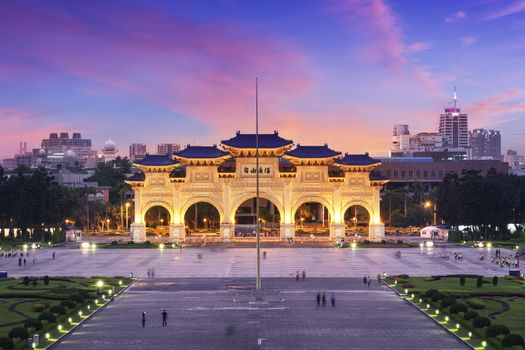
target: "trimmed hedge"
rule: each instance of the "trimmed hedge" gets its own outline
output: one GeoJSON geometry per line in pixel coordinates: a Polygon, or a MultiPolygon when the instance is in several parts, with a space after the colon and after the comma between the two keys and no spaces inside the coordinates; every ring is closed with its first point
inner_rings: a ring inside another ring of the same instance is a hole
{"type": "Polygon", "coordinates": [[[65,299],[67,300],[64,300],[59,304],[70,309],[72,309],[76,307],[77,303],[74,301],[70,299],[65,299]]]}
{"type": "Polygon", "coordinates": [[[491,325],[491,320],[486,317],[478,317],[473,320],[473,326],[477,328],[482,328],[487,327],[491,325]]]}
{"type": "Polygon", "coordinates": [[[54,314],[65,315],[66,311],[65,307],[61,305],[53,305],[49,310],[50,312],[54,314]]]}
{"type": "Polygon", "coordinates": [[[477,318],[479,316],[478,312],[474,311],[475,310],[471,310],[464,313],[464,320],[469,320],[477,318]]]}
{"type": "Polygon", "coordinates": [[[424,293],[425,298],[426,297],[432,297],[435,293],[439,293],[440,292],[436,289],[430,289],[428,290],[424,293]]]}
{"type": "Polygon", "coordinates": [[[6,337],[0,337],[0,347],[1,347],[5,350],[9,350],[14,349],[14,343],[10,338],[6,337]]]}
{"type": "Polygon", "coordinates": [[[449,312],[452,314],[456,314],[460,312],[467,312],[468,310],[468,306],[462,303],[454,303],[450,308],[449,312]]]}
{"type": "Polygon", "coordinates": [[[485,331],[486,337],[491,338],[496,337],[500,335],[506,335],[510,334],[510,329],[507,327],[503,325],[492,325],[488,327],[487,327],[485,331]]]}
{"type": "Polygon", "coordinates": [[[464,286],[466,282],[466,280],[464,276],[460,277],[459,281],[461,286],[464,286]]]}
{"type": "Polygon", "coordinates": [[[505,336],[504,336],[502,340],[502,345],[506,347],[509,347],[517,345],[517,346],[522,345],[523,345],[524,341],[522,337],[520,335],[514,334],[509,334],[505,336]]]}
{"type": "Polygon", "coordinates": [[[23,327],[15,327],[10,330],[8,336],[12,339],[16,338],[25,339],[29,337],[29,334],[27,330],[23,327]]]}
{"type": "Polygon", "coordinates": [[[431,300],[434,302],[436,302],[446,297],[445,296],[444,294],[440,292],[438,292],[434,293],[431,297],[431,300]]]}
{"type": "Polygon", "coordinates": [[[446,308],[456,303],[456,299],[452,297],[446,297],[442,299],[441,304],[441,308],[446,308]]]}
{"type": "Polygon", "coordinates": [[[41,330],[43,327],[42,323],[40,320],[34,319],[29,319],[24,322],[24,326],[26,329],[31,328],[35,329],[36,330],[41,330]]]}
{"type": "Polygon", "coordinates": [[[45,310],[47,307],[47,305],[42,303],[36,303],[32,305],[32,307],[33,311],[37,312],[41,312],[45,310]]]}
{"type": "Polygon", "coordinates": [[[485,304],[481,299],[477,298],[470,298],[466,300],[467,305],[472,308],[478,310],[483,309],[485,306],[485,304]]]}
{"type": "Polygon", "coordinates": [[[78,303],[83,303],[85,298],[80,294],[75,294],[70,296],[71,300],[72,300],[78,303]]]}
{"type": "Polygon", "coordinates": [[[44,311],[46,312],[42,312],[38,317],[38,320],[43,321],[47,321],[48,323],[52,323],[56,322],[57,319],[55,315],[50,312],[44,311]]]}

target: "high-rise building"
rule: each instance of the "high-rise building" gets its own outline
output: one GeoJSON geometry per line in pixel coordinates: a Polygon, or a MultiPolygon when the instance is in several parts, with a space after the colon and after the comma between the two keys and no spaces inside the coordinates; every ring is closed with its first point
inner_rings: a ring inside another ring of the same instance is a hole
{"type": "Polygon", "coordinates": [[[510,168],[512,169],[516,169],[521,167],[525,167],[525,156],[523,155],[518,154],[518,152],[514,150],[507,150],[506,156],[505,154],[504,157],[504,162],[508,163],[510,168]]]}
{"type": "Polygon", "coordinates": [[[490,159],[499,160],[502,158],[501,151],[501,136],[500,132],[496,130],[475,129],[469,132],[469,140],[470,146],[472,150],[472,159],[490,159]]]}
{"type": "Polygon", "coordinates": [[[138,143],[131,143],[129,149],[129,157],[131,161],[137,160],[138,159],[142,159],[146,154],[146,144],[138,143]]]}
{"type": "Polygon", "coordinates": [[[409,127],[407,124],[396,124],[398,125],[394,125],[393,131],[392,146],[392,151],[398,151],[406,149],[409,147],[409,140],[410,136],[409,127]]]}
{"type": "Polygon", "coordinates": [[[169,143],[166,143],[162,144],[158,144],[157,147],[157,154],[164,154],[171,155],[176,152],[178,152],[182,149],[181,148],[179,144],[169,143]]]}
{"type": "Polygon", "coordinates": [[[454,149],[464,148],[468,148],[469,144],[468,137],[468,117],[467,113],[462,113],[458,105],[456,91],[454,88],[454,97],[451,106],[446,107],[444,113],[441,113],[438,128],[438,133],[447,137],[448,141],[447,146],[454,149]]]}
{"type": "Polygon", "coordinates": [[[92,146],[91,139],[83,139],[80,133],[73,133],[71,138],[69,138],[69,134],[66,132],[61,132],[59,137],[57,133],[50,133],[49,139],[43,139],[41,145],[42,149],[46,151],[47,154],[65,153],[69,150],[73,151],[78,158],[96,157],[96,150],[92,150],[92,146]]]}

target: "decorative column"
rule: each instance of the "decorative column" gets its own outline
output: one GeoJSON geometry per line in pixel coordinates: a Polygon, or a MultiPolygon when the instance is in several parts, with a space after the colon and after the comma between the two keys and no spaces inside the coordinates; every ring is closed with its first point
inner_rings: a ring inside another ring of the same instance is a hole
{"type": "Polygon", "coordinates": [[[235,213],[231,214],[231,202],[230,204],[231,196],[230,179],[224,179],[223,186],[223,199],[222,197],[223,205],[223,214],[222,221],[220,224],[220,236],[222,241],[228,242],[234,238],[235,230],[234,221],[235,213]]]}
{"type": "Polygon", "coordinates": [[[293,221],[294,219],[294,213],[292,213],[292,188],[290,179],[286,179],[284,189],[283,202],[282,200],[284,220],[281,217],[280,232],[280,239],[283,241],[290,241],[295,239],[295,225],[293,221]]]}
{"type": "Polygon", "coordinates": [[[171,241],[176,242],[183,242],[185,239],[185,229],[184,224],[175,224],[171,223],[169,227],[169,236],[171,241]]]}
{"type": "Polygon", "coordinates": [[[146,227],[143,221],[142,209],[141,198],[141,192],[138,187],[134,187],[134,222],[130,226],[130,240],[137,243],[144,242],[146,239],[146,227]]]}
{"type": "Polygon", "coordinates": [[[332,242],[340,242],[345,236],[344,212],[342,214],[341,192],[341,188],[340,184],[335,184],[334,188],[333,201],[333,206],[334,214],[331,220],[329,232],[329,237],[332,242]]]}
{"type": "Polygon", "coordinates": [[[372,216],[370,220],[369,231],[369,240],[377,242],[383,240],[385,237],[385,228],[383,223],[381,223],[380,214],[380,191],[381,187],[377,186],[372,187],[373,191],[373,205],[372,207],[373,211],[372,216]]]}

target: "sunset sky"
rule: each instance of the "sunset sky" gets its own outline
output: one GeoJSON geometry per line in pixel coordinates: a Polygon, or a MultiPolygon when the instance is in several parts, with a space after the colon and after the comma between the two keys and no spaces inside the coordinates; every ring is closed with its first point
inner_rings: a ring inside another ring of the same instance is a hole
{"type": "Polygon", "coordinates": [[[77,131],[93,141],[98,150],[108,138],[113,139],[123,154],[127,154],[130,142],[147,143],[152,154],[156,143],[211,144],[232,137],[236,130],[253,133],[255,77],[259,77],[261,130],[267,132],[275,130],[301,144],[328,144],[335,150],[385,155],[390,145],[393,123],[408,123],[412,132],[434,131],[439,114],[452,97],[453,87],[457,86],[460,107],[469,114],[469,128],[492,128],[502,131],[504,152],[510,147],[525,154],[525,1],[392,0],[206,1],[113,1],[1,0],[0,5],[0,158],[11,157],[18,149],[18,141],[27,141],[30,148],[40,147],[40,140],[52,132],[77,131]]]}

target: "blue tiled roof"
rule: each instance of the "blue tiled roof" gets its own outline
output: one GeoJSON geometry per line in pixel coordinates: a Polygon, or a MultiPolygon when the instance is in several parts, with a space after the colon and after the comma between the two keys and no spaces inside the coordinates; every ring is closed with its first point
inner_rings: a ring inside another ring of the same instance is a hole
{"type": "Polygon", "coordinates": [[[185,149],[174,154],[184,158],[205,159],[212,158],[217,158],[229,155],[229,153],[221,150],[214,146],[192,146],[188,145],[185,149]]]}
{"type": "Polygon", "coordinates": [[[337,152],[331,149],[326,145],[320,146],[303,146],[299,145],[294,149],[285,153],[285,155],[300,158],[328,158],[337,156],[341,155],[341,152],[337,152]]]}
{"type": "MultiPolygon", "coordinates": [[[[256,147],[256,134],[242,134],[239,132],[237,132],[236,136],[230,139],[221,141],[222,144],[230,147],[237,148],[250,148],[252,149],[256,147]]],[[[274,134],[259,134],[259,148],[264,148],[269,149],[274,148],[278,148],[293,144],[293,140],[287,140],[279,136],[277,132],[272,133],[274,134]]]]}
{"type": "Polygon", "coordinates": [[[166,155],[153,155],[147,154],[143,159],[134,161],[134,164],[146,166],[168,166],[173,165],[178,163],[177,161],[173,160],[170,156],[166,155]]]}
{"type": "Polygon", "coordinates": [[[137,172],[139,173],[135,173],[131,176],[126,179],[126,180],[131,181],[143,181],[145,180],[145,176],[144,173],[137,172]]]}
{"type": "Polygon", "coordinates": [[[336,164],[351,166],[367,166],[369,165],[381,163],[380,160],[375,159],[370,157],[369,155],[365,153],[366,154],[346,154],[343,158],[336,160],[336,164]]]}
{"type": "Polygon", "coordinates": [[[380,174],[375,172],[371,172],[369,175],[369,179],[372,181],[376,181],[389,180],[388,178],[380,174]]]}

